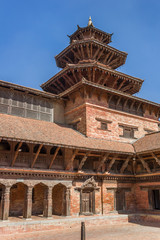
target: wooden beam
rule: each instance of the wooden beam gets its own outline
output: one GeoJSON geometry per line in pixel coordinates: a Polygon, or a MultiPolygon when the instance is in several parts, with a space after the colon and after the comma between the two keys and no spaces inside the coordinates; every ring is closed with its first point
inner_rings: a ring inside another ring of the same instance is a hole
{"type": "Polygon", "coordinates": [[[93,58],[97,58],[96,57],[98,54],[100,50],[99,45],[93,56],[93,58]]]}
{"type": "Polygon", "coordinates": [[[109,104],[111,100],[114,95],[110,95],[108,99],[108,104],[109,104]]]}
{"type": "Polygon", "coordinates": [[[60,61],[64,63],[66,64],[64,65],[68,64],[68,61],[63,58],[62,57],[60,61]]]}
{"type": "Polygon", "coordinates": [[[69,162],[66,167],[65,170],[70,170],[72,165],[73,165],[73,162],[78,152],[78,150],[74,150],[70,161],[69,162]]]}
{"type": "Polygon", "coordinates": [[[90,56],[92,60],[93,52],[93,44],[91,42],[91,49],[90,56]]]}
{"type": "Polygon", "coordinates": [[[91,80],[91,69],[90,68],[86,69],[88,70],[88,78],[90,82],[91,80]]]}
{"type": "Polygon", "coordinates": [[[128,156],[126,160],[123,164],[120,170],[120,172],[122,175],[127,166],[129,161],[131,158],[131,156],[128,156]]]}
{"type": "Polygon", "coordinates": [[[115,162],[115,161],[117,157],[117,153],[112,159],[109,164],[107,168],[106,174],[107,173],[108,173],[112,167],[115,162]]]}
{"type": "Polygon", "coordinates": [[[145,169],[146,169],[148,173],[151,173],[151,171],[148,165],[144,160],[143,158],[138,155],[137,156],[138,158],[141,162],[144,168],[145,169]]]}
{"type": "Polygon", "coordinates": [[[73,64],[73,62],[70,58],[65,55],[64,57],[67,59],[69,63],[73,64]]]}
{"type": "Polygon", "coordinates": [[[112,84],[111,88],[114,88],[117,83],[117,82],[119,78],[120,77],[116,77],[114,80],[113,85],[112,84]]]}
{"type": "Polygon", "coordinates": [[[160,159],[158,159],[156,155],[152,152],[151,154],[155,160],[158,164],[160,167],[160,159]]]}
{"type": "Polygon", "coordinates": [[[109,51],[106,55],[105,59],[103,61],[104,64],[106,64],[108,58],[111,53],[109,51]]]}
{"type": "Polygon", "coordinates": [[[125,108],[129,99],[127,98],[124,103],[123,106],[123,110],[125,108]]]}
{"type": "Polygon", "coordinates": [[[110,73],[107,73],[107,74],[102,83],[102,85],[106,84],[109,79],[110,75],[110,73]]]}
{"type": "Polygon", "coordinates": [[[82,60],[81,59],[77,53],[76,54],[75,50],[71,49],[71,51],[78,60],[82,60]]]}
{"type": "Polygon", "coordinates": [[[98,85],[99,84],[104,76],[105,72],[103,71],[100,76],[98,80],[97,81],[98,85]]]}
{"type": "Polygon", "coordinates": [[[76,73],[75,75],[73,68],[71,71],[73,76],[77,83],[78,81],[79,83],[79,81],[76,76],[76,73]]]}
{"type": "Polygon", "coordinates": [[[60,149],[60,147],[57,147],[55,153],[54,153],[51,161],[49,166],[49,170],[52,166],[54,161],[55,160],[58,153],[60,149]]]}
{"type": "Polygon", "coordinates": [[[57,82],[56,81],[53,83],[59,91],[63,91],[63,89],[59,86],[57,82]]]}
{"type": "MultiPolygon", "coordinates": [[[[100,154],[96,154],[90,153],[88,156],[100,157],[102,155],[100,154]]],[[[84,156],[87,154],[85,153],[78,152],[77,155],[84,156]]]]}
{"type": "Polygon", "coordinates": [[[80,55],[82,60],[82,55],[79,48],[79,44],[77,47],[77,51],[79,55],[79,57],[80,55]]]}
{"type": "Polygon", "coordinates": [[[131,106],[130,105],[130,110],[132,110],[134,103],[135,105],[135,100],[133,100],[131,106]]]}
{"type": "Polygon", "coordinates": [[[128,84],[120,89],[120,90],[124,92],[128,90],[132,87],[131,83],[128,83],[128,84]]]}
{"type": "Polygon", "coordinates": [[[102,158],[98,166],[97,171],[97,172],[100,171],[101,168],[106,161],[109,155],[109,153],[106,153],[102,158]]]}
{"type": "Polygon", "coordinates": [[[67,74],[64,74],[63,77],[67,82],[67,84],[68,82],[71,87],[74,83],[71,79],[72,78],[69,78],[67,74]]]}
{"type": "Polygon", "coordinates": [[[82,159],[79,165],[78,170],[79,171],[81,171],[84,164],[88,157],[90,153],[91,152],[87,152],[83,158],[82,159]]]}
{"type": "Polygon", "coordinates": [[[80,48],[81,46],[81,51],[83,59],[85,59],[85,57],[83,49],[83,45],[81,43],[80,48]]]}
{"type": "Polygon", "coordinates": [[[118,88],[117,89],[117,90],[121,90],[122,87],[125,81],[126,80],[122,80],[122,81],[118,88]]]}
{"type": "Polygon", "coordinates": [[[119,97],[116,103],[116,107],[119,105],[120,101],[122,98],[123,97],[119,97]]]}
{"type": "Polygon", "coordinates": [[[58,78],[57,82],[61,87],[64,91],[66,90],[64,86],[58,78]]]}
{"type": "Polygon", "coordinates": [[[139,109],[142,104],[141,102],[140,102],[136,110],[138,112],[139,109]]]}
{"type": "Polygon", "coordinates": [[[118,61],[117,58],[117,56],[115,59],[110,62],[110,66],[113,66],[115,62],[116,63],[118,61]]]}
{"type": "Polygon", "coordinates": [[[95,81],[95,68],[93,68],[93,79],[92,79],[94,83],[95,81]]]}
{"type": "Polygon", "coordinates": [[[31,168],[33,168],[38,157],[40,152],[43,145],[44,144],[40,144],[36,154],[33,161],[31,165],[31,168]]]}
{"type": "Polygon", "coordinates": [[[99,60],[102,55],[104,51],[104,49],[102,49],[97,58],[97,62],[99,60]]]}
{"type": "Polygon", "coordinates": [[[90,57],[89,44],[86,44],[88,57],[89,59],[90,57]]]}
{"type": "Polygon", "coordinates": [[[21,148],[22,144],[22,143],[21,141],[18,145],[17,149],[14,155],[11,165],[11,167],[13,167],[16,160],[18,156],[20,148],[21,148]]]}
{"type": "Polygon", "coordinates": [[[113,55],[114,57],[114,52],[111,52],[111,54],[107,60],[107,63],[106,64],[108,65],[112,59],[113,55]]]}

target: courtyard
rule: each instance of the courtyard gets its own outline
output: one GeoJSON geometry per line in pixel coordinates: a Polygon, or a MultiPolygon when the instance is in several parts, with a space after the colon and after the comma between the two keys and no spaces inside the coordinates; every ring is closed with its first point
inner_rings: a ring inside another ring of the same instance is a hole
{"type": "MultiPolygon", "coordinates": [[[[160,238],[160,224],[152,223],[147,223],[147,225],[141,224],[126,223],[126,224],[99,226],[97,224],[97,227],[93,226],[88,226],[86,229],[86,240],[129,240],[159,240],[160,238]]],[[[13,235],[4,235],[6,236],[1,235],[1,239],[6,240],[25,240],[23,239],[32,240],[80,240],[80,224],[75,227],[69,229],[59,230],[40,231],[36,232],[28,233],[24,233],[20,234],[20,233],[13,235]]]]}

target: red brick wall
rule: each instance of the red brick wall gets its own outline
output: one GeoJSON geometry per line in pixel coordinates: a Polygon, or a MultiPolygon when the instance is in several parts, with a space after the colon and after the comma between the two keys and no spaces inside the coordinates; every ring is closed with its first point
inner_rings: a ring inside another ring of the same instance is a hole
{"type": "Polygon", "coordinates": [[[160,185],[159,184],[158,182],[151,182],[149,183],[138,183],[134,185],[134,193],[136,204],[136,210],[139,211],[144,210],[148,210],[150,209],[148,196],[148,192],[147,187],[151,187],[154,186],[153,188],[160,185]]]}
{"type": "Polygon", "coordinates": [[[98,97],[98,94],[92,94],[91,98],[87,97],[83,98],[77,93],[72,96],[73,100],[68,101],[65,108],[65,119],[66,123],[70,123],[78,119],[82,120],[78,124],[78,131],[79,131],[89,137],[100,138],[111,140],[121,141],[126,142],[133,142],[134,139],[129,139],[118,136],[123,135],[123,129],[118,124],[124,124],[136,127],[138,127],[138,131],[135,131],[135,138],[139,138],[143,136],[147,133],[144,129],[145,128],[155,131],[158,131],[158,121],[154,120],[153,111],[151,117],[147,111],[147,108],[145,114],[146,118],[131,114],[120,111],[115,110],[108,108],[107,97],[103,94],[98,97]],[[112,123],[108,125],[108,131],[100,129],[100,121],[97,121],[96,118],[112,121],[112,123]]]}
{"type": "Polygon", "coordinates": [[[86,109],[86,124],[87,128],[86,135],[89,137],[100,138],[112,140],[116,140],[126,142],[131,142],[134,140],[132,139],[124,138],[118,136],[123,135],[123,129],[118,125],[121,124],[125,124],[133,126],[138,127],[138,131],[135,131],[135,138],[139,138],[145,135],[146,133],[144,129],[145,127],[154,131],[158,131],[158,126],[157,121],[125,113],[110,109],[93,105],[87,104],[86,109]],[[113,122],[108,124],[108,129],[109,131],[99,129],[100,127],[100,122],[96,120],[96,118],[100,118],[106,120],[112,121],[113,122]]]}

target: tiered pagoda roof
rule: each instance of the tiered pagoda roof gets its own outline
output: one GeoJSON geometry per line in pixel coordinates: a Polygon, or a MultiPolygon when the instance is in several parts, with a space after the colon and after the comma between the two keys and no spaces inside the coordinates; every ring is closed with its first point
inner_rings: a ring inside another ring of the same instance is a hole
{"type": "Polygon", "coordinates": [[[79,82],[83,79],[85,79],[91,82],[95,83],[130,94],[133,94],[139,91],[143,82],[143,80],[122,73],[114,69],[119,67],[125,63],[127,55],[127,53],[118,50],[108,45],[111,41],[112,34],[106,33],[94,27],[90,18],[89,20],[88,26],[83,28],[78,27],[77,31],[70,36],[70,45],[55,57],[56,61],[58,67],[63,68],[60,72],[44,83],[41,86],[45,91],[50,92],[57,94],[61,93],[75,84],[79,82]]]}

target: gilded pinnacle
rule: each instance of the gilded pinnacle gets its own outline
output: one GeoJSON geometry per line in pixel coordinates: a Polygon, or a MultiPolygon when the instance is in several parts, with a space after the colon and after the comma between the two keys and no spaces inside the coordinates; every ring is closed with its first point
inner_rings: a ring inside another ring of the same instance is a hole
{"type": "Polygon", "coordinates": [[[88,26],[90,26],[94,27],[93,22],[92,24],[91,16],[89,17],[88,26]]]}

